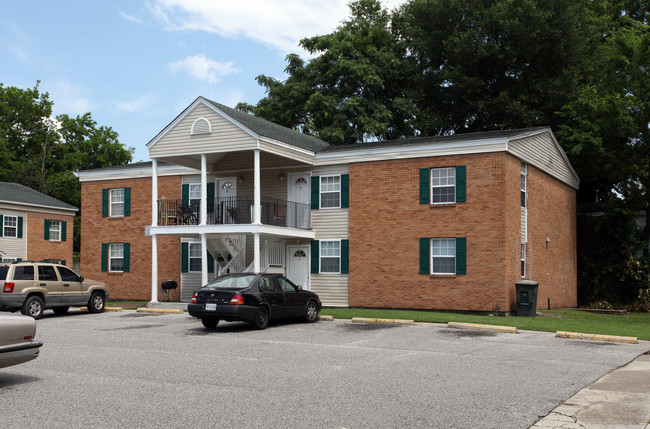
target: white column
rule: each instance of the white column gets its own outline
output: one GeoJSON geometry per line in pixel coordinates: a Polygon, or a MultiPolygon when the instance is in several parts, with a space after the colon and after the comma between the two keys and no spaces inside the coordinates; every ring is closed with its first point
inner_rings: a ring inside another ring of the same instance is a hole
{"type": "Polygon", "coordinates": [[[207,241],[206,234],[200,234],[201,239],[202,265],[201,271],[202,271],[202,280],[201,286],[208,284],[208,260],[207,241]]]}
{"type": "Polygon", "coordinates": [[[157,237],[158,236],[154,235],[151,237],[152,241],[152,251],[151,274],[152,287],[151,292],[151,303],[158,303],[157,295],[158,293],[158,281],[157,246],[157,237]]]}
{"type": "Polygon", "coordinates": [[[207,219],[207,166],[206,155],[202,153],[201,158],[201,193],[200,216],[200,225],[206,225],[207,219]]]}
{"type": "Polygon", "coordinates": [[[158,188],[157,165],[157,160],[153,158],[152,163],[152,221],[151,226],[158,226],[158,188]]]}
{"type": "Polygon", "coordinates": [[[254,259],[253,270],[256,275],[260,272],[260,234],[258,233],[254,233],[254,259]]]}
{"type": "Polygon", "coordinates": [[[261,224],[261,177],[260,168],[261,170],[260,161],[260,150],[256,149],[254,152],[254,218],[253,223],[258,225],[261,224]]]}

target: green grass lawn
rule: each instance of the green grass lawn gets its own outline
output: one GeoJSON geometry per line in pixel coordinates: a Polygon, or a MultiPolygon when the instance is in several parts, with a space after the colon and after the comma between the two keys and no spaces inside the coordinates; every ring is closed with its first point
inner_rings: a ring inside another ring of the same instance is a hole
{"type": "MultiPolygon", "coordinates": [[[[640,340],[650,340],[650,313],[630,313],[626,315],[599,314],[573,310],[544,310],[540,312],[543,316],[531,317],[499,317],[428,311],[343,308],[325,308],[321,311],[321,315],[329,315],[341,319],[350,319],[354,317],[413,320],[417,322],[426,322],[439,323],[458,322],[513,326],[521,330],[544,331],[548,332],[565,331],[595,334],[627,336],[636,337],[640,340]]],[[[111,307],[121,307],[125,309],[136,309],[140,307],[146,307],[148,301],[129,301],[109,300],[105,305],[111,307]]]]}
{"type": "Polygon", "coordinates": [[[343,318],[360,317],[413,320],[417,322],[446,323],[451,322],[457,322],[512,326],[522,330],[547,331],[547,332],[566,331],[585,333],[636,337],[640,340],[650,340],[650,313],[630,313],[626,315],[597,314],[574,310],[545,310],[540,312],[543,316],[531,317],[516,317],[512,316],[500,317],[426,311],[340,308],[324,308],[320,314],[343,318]]]}

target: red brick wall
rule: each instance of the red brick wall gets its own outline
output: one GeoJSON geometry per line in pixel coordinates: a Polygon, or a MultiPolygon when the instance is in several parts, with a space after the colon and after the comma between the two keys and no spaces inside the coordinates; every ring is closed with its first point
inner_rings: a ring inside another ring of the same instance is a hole
{"type": "Polygon", "coordinates": [[[32,260],[54,259],[65,260],[67,266],[73,267],[73,242],[74,216],[70,215],[61,215],[29,211],[28,216],[27,241],[27,259],[32,260]],[[50,241],[44,239],[44,224],[46,219],[64,221],[66,222],[66,241],[50,241]]]}
{"type": "MultiPolygon", "coordinates": [[[[151,238],[144,235],[146,225],[151,225],[151,178],[142,178],[91,182],[82,182],[81,221],[81,269],[83,276],[107,283],[111,299],[128,299],[151,300],[151,238]],[[101,251],[102,243],[123,243],[130,242],[130,272],[119,273],[101,272],[101,251]],[[101,217],[102,202],[102,189],[131,187],[131,215],[119,218],[101,217]]],[[[176,237],[158,237],[158,273],[159,283],[168,279],[173,279],[180,283],[180,239],[176,237]]],[[[159,195],[171,199],[180,199],[181,189],[180,176],[158,178],[159,195]]],[[[175,292],[178,300],[179,288],[175,292]]]]}
{"type": "MultiPolygon", "coordinates": [[[[514,282],[521,279],[519,272],[520,213],[519,209],[520,161],[505,153],[492,153],[461,156],[438,157],[362,163],[350,165],[350,266],[349,305],[355,307],[376,307],[492,311],[497,304],[502,311],[514,310],[514,282]],[[419,274],[419,237],[467,237],[467,274],[449,277],[419,274]],[[467,202],[444,207],[419,204],[419,168],[450,167],[464,164],[467,169],[467,202]]],[[[573,271],[556,275],[570,279],[564,288],[575,290],[575,205],[553,210],[554,222],[573,229],[573,242],[557,243],[573,247],[549,258],[549,266],[565,266],[557,259],[572,256],[573,271]]],[[[575,200],[575,193],[569,187],[548,187],[550,193],[565,193],[552,199],[575,200]]],[[[534,172],[530,182],[540,181],[534,172]]],[[[529,210],[538,210],[543,202],[529,210]]],[[[558,301],[557,306],[571,304],[558,301]]]]}

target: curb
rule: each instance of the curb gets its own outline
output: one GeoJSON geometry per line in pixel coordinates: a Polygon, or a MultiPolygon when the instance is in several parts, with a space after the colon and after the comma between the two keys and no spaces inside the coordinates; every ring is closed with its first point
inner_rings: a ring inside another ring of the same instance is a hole
{"type": "MultiPolygon", "coordinates": [[[[107,311],[123,311],[123,308],[121,307],[104,307],[104,310],[107,311]]],[[[86,311],[88,310],[87,307],[80,307],[81,312],[82,311],[86,311]]]]}
{"type": "Polygon", "coordinates": [[[384,324],[405,325],[413,325],[416,323],[412,320],[388,319],[370,318],[366,318],[356,317],[352,319],[352,323],[373,323],[384,324]]]}
{"type": "Polygon", "coordinates": [[[455,322],[448,322],[448,328],[469,329],[485,330],[492,331],[496,331],[506,333],[516,333],[518,332],[516,327],[505,326],[491,325],[478,324],[455,322]]]}
{"type": "Polygon", "coordinates": [[[138,312],[156,313],[173,314],[182,314],[184,310],[178,309],[166,309],[146,308],[142,307],[135,310],[138,312]]]}
{"type": "Polygon", "coordinates": [[[588,340],[598,341],[617,342],[633,344],[638,344],[638,340],[637,337],[629,337],[609,335],[590,334],[570,332],[558,331],[556,333],[556,337],[563,338],[575,339],[588,340]]]}
{"type": "Polygon", "coordinates": [[[334,317],[330,315],[319,315],[318,318],[318,320],[325,321],[333,321],[334,319],[334,317]]]}

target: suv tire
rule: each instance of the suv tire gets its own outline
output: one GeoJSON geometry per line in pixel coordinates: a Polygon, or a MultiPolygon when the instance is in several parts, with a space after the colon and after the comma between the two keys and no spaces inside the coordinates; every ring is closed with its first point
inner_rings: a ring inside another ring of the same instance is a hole
{"type": "Polygon", "coordinates": [[[105,303],[104,295],[100,292],[93,292],[90,299],[88,303],[88,309],[90,313],[100,313],[104,311],[105,303]]]}
{"type": "Polygon", "coordinates": [[[30,316],[34,318],[34,319],[38,319],[42,316],[44,308],[44,301],[38,296],[34,295],[27,298],[23,305],[21,310],[22,314],[30,316]]]}

